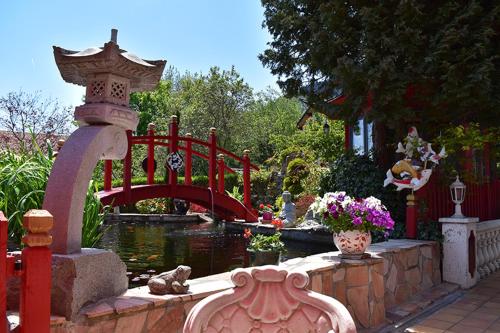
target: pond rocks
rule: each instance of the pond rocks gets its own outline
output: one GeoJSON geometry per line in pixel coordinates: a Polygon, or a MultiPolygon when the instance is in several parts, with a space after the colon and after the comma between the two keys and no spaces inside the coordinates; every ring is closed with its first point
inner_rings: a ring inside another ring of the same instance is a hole
{"type": "Polygon", "coordinates": [[[170,271],[164,272],[158,275],[152,276],[148,283],[150,293],[158,295],[173,294],[183,294],[188,292],[189,285],[185,283],[191,273],[191,267],[182,265],[180,265],[175,269],[170,271]]]}

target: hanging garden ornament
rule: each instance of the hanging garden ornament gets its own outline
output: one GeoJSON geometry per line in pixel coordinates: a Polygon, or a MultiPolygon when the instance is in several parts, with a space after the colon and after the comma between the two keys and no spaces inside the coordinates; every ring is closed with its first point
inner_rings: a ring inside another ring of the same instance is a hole
{"type": "MultiPolygon", "coordinates": [[[[143,170],[147,175],[148,171],[148,157],[147,157],[142,161],[141,166],[143,170]]],[[[154,162],[154,166],[153,171],[156,171],[157,167],[157,163],[155,159],[154,162]]]]}
{"type": "Polygon", "coordinates": [[[405,158],[395,163],[393,167],[387,171],[384,183],[384,187],[390,184],[396,185],[398,191],[407,188],[416,191],[424,186],[428,181],[432,173],[432,166],[439,164],[439,160],[447,156],[444,146],[441,150],[439,154],[436,154],[429,143],[421,139],[418,135],[416,127],[411,127],[404,141],[405,145],[400,142],[397,147],[396,153],[403,153],[405,158]],[[428,168],[428,162],[435,164],[428,168]],[[399,175],[400,180],[393,175],[399,175]]]}
{"type": "Polygon", "coordinates": [[[183,157],[177,152],[171,152],[167,157],[167,165],[172,171],[177,172],[183,165],[183,157]]]}

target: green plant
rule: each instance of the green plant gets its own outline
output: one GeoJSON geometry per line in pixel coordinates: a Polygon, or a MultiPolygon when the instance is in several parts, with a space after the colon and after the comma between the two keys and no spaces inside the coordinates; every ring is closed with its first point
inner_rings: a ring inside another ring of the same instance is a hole
{"type": "Polygon", "coordinates": [[[96,182],[91,181],[88,190],[84,209],[82,231],[82,247],[94,247],[100,240],[109,227],[104,227],[104,216],[111,210],[111,206],[103,206],[96,194],[98,191],[98,187],[96,182]]]}
{"type": "Polygon", "coordinates": [[[422,240],[436,241],[441,243],[443,241],[443,237],[441,229],[441,224],[436,221],[430,221],[426,222],[421,222],[417,224],[417,239],[422,240]]]}
{"type": "Polygon", "coordinates": [[[251,251],[262,251],[281,252],[285,250],[285,244],[280,240],[281,234],[279,230],[283,227],[283,223],[280,219],[276,219],[271,222],[276,227],[277,231],[271,235],[267,235],[259,234],[253,235],[249,229],[245,229],[244,233],[244,237],[250,240],[247,249],[251,251]]]}
{"type": "Polygon", "coordinates": [[[226,193],[233,198],[241,202],[243,202],[243,195],[244,194],[240,193],[239,188],[238,186],[233,186],[232,191],[230,192],[226,190],[226,193]]]}
{"type": "Polygon", "coordinates": [[[170,198],[155,198],[153,199],[149,199],[138,201],[135,205],[139,213],[144,214],[167,214],[172,213],[173,209],[173,200],[170,198]]]}
{"type": "Polygon", "coordinates": [[[288,164],[287,171],[287,175],[284,180],[284,190],[288,191],[293,195],[297,195],[303,192],[304,188],[302,184],[303,180],[309,175],[309,168],[305,160],[301,158],[295,158],[288,164]]]}

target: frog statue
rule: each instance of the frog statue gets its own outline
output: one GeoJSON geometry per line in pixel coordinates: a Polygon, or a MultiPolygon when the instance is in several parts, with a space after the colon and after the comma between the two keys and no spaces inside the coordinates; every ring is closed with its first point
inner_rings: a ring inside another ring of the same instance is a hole
{"type": "Polygon", "coordinates": [[[189,285],[185,283],[191,273],[191,267],[182,265],[180,265],[175,269],[170,271],[164,272],[158,275],[152,276],[148,282],[148,286],[151,294],[163,295],[168,294],[186,294],[189,288],[189,285]]]}
{"type": "Polygon", "coordinates": [[[285,227],[291,227],[295,225],[296,221],[296,209],[295,205],[291,200],[292,196],[290,192],[288,191],[284,191],[282,195],[283,201],[283,205],[279,215],[280,219],[282,219],[284,223],[285,227]]]}

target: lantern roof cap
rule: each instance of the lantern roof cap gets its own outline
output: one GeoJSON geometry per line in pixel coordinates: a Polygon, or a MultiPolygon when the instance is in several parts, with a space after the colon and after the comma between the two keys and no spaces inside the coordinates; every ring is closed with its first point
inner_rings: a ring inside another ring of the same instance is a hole
{"type": "Polygon", "coordinates": [[[53,46],[55,60],[62,77],[67,82],[83,86],[87,85],[87,80],[96,74],[105,74],[110,73],[130,79],[130,85],[131,91],[142,91],[154,89],[161,78],[166,62],[165,60],[146,60],[122,49],[120,49],[116,41],[116,35],[117,31],[113,28],[112,33],[112,39],[102,47],[91,47],[81,51],[74,51],[62,48],[57,46],[53,46]]]}

